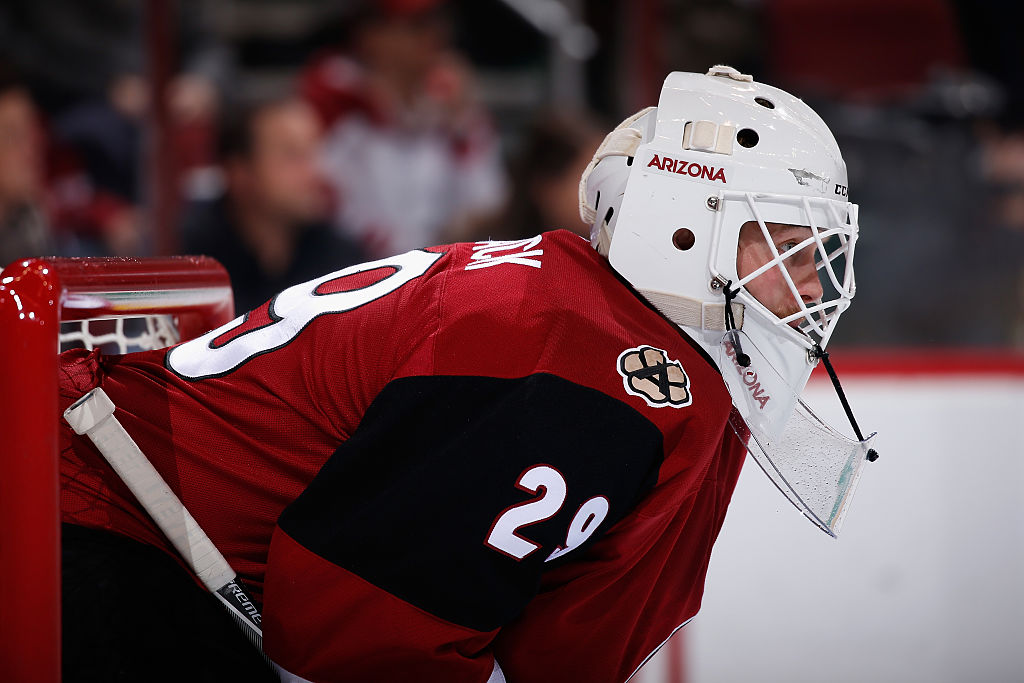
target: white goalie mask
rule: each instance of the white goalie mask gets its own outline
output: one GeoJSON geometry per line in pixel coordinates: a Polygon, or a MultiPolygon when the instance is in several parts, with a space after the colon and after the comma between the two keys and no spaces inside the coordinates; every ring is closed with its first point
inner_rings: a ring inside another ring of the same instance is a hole
{"type": "Polygon", "coordinates": [[[721,65],[704,74],[672,72],[664,83],[658,105],[631,116],[607,136],[580,180],[581,217],[592,226],[592,242],[613,267],[663,314],[686,331],[718,363],[740,418],[733,426],[763,470],[800,511],[829,535],[837,535],[869,448],[850,415],[854,437],[821,421],[799,397],[842,315],[854,296],[853,254],[858,234],[858,207],[847,200],[847,173],[838,145],[825,123],[801,99],[721,65]]]}

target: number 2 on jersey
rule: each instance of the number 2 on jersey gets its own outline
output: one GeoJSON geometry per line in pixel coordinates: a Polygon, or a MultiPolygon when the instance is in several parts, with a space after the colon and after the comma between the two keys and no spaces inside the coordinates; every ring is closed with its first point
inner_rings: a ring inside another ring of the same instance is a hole
{"type": "MultiPolygon", "coordinates": [[[[542,546],[521,536],[517,531],[523,527],[550,519],[561,509],[567,495],[567,486],[564,478],[558,470],[547,465],[537,465],[528,469],[519,477],[516,486],[524,491],[540,494],[536,498],[509,507],[500,514],[492,525],[485,542],[491,548],[518,560],[524,559],[542,546]]],[[[555,549],[544,561],[548,562],[570,552],[585,542],[596,530],[607,516],[610,502],[603,496],[596,496],[583,503],[570,523],[565,544],[555,549]]]]}
{"type": "Polygon", "coordinates": [[[166,356],[167,367],[184,379],[195,380],[220,376],[230,372],[255,357],[289,344],[312,320],[322,315],[350,311],[383,297],[425,273],[444,254],[424,251],[412,251],[407,253],[346,268],[284,290],[269,303],[214,330],[172,349],[166,356]]]}

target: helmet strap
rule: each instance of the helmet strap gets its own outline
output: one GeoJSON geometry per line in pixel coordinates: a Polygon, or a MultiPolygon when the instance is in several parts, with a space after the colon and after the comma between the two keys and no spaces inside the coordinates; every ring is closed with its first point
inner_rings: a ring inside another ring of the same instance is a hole
{"type": "MultiPolygon", "coordinates": [[[[837,374],[834,369],[830,361],[828,352],[824,351],[820,345],[815,344],[810,354],[815,358],[822,360],[831,381],[836,391],[841,404],[850,422],[852,428],[858,440],[863,442],[864,438],[857,422],[853,414],[852,409],[842,388],[837,374]]],[[[877,460],[879,456],[874,449],[868,449],[866,456],[867,460],[872,461],[877,460]]]]}
{"type": "MultiPolygon", "coordinates": [[[[749,367],[751,360],[749,356],[742,351],[739,335],[736,333],[737,327],[732,307],[732,301],[738,294],[738,290],[731,289],[732,280],[728,280],[723,287],[723,291],[726,301],[725,308],[725,325],[727,334],[736,352],[736,362],[742,367],[749,367]]],[[[742,320],[739,326],[742,327],[742,320]]]]}

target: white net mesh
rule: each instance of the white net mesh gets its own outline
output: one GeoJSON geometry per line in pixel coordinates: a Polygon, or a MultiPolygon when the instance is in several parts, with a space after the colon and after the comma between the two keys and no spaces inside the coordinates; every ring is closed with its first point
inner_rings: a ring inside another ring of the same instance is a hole
{"type": "Polygon", "coordinates": [[[175,317],[171,315],[153,315],[149,316],[106,318],[62,322],[59,337],[59,352],[74,348],[99,349],[108,354],[122,354],[145,350],[163,348],[177,343],[180,337],[175,317]]]}

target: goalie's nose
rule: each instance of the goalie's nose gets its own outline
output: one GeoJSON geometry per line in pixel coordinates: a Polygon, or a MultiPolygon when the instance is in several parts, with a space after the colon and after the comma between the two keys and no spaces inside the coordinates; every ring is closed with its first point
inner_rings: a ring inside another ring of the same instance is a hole
{"type": "Polygon", "coordinates": [[[817,268],[812,259],[810,263],[802,263],[794,269],[790,267],[790,273],[792,277],[803,302],[807,305],[820,302],[823,296],[824,292],[817,268]]]}

